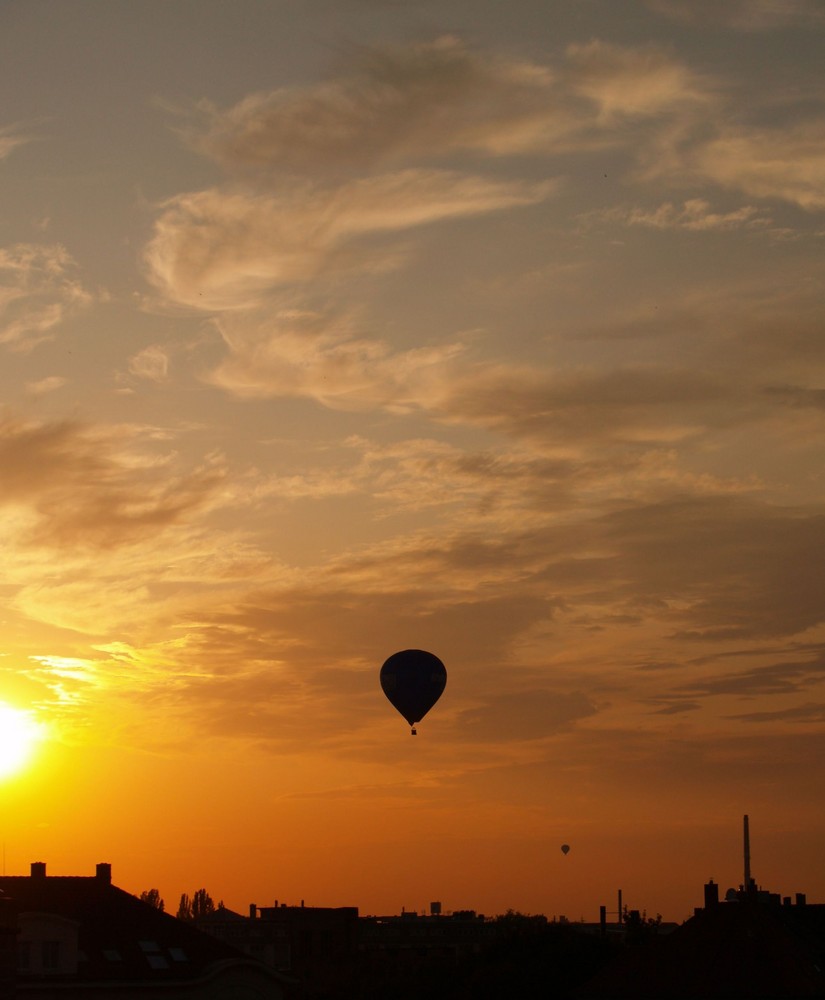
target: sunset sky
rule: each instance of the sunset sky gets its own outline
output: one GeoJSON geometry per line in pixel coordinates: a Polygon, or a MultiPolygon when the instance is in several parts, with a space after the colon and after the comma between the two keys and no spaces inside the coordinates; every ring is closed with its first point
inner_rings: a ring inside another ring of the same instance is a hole
{"type": "Polygon", "coordinates": [[[825,6],[812,0],[9,0],[0,5],[0,703],[39,728],[32,761],[0,781],[0,831],[8,875],[45,860],[50,874],[88,874],[107,860],[116,884],[134,893],[157,886],[169,908],[201,886],[237,910],[278,901],[394,913],[441,901],[445,910],[520,911],[594,920],[621,887],[626,904],[679,921],[691,914],[711,876],[725,889],[742,881],[741,815],[750,814],[753,875],[770,890],[825,900],[825,6]],[[446,691],[413,738],[377,683],[382,661],[408,646],[437,653],[449,671],[446,691]]]}

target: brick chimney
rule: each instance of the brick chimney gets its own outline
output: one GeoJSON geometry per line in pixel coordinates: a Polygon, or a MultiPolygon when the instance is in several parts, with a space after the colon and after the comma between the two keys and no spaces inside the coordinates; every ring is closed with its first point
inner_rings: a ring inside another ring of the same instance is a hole
{"type": "Polygon", "coordinates": [[[42,862],[32,862],[31,865],[30,874],[31,878],[46,878],[46,863],[42,862]]]}
{"type": "Polygon", "coordinates": [[[98,863],[96,866],[96,878],[101,881],[110,884],[111,882],[111,863],[98,863]]]}

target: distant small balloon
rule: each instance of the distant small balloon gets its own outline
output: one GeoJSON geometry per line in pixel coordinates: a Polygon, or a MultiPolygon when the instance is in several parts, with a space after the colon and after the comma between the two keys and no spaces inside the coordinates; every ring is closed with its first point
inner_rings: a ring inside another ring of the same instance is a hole
{"type": "Polygon", "coordinates": [[[564,855],[568,854],[570,850],[570,846],[568,844],[564,844],[561,846],[561,850],[564,855]]]}
{"type": "Polygon", "coordinates": [[[432,653],[416,649],[409,649],[395,653],[384,662],[380,672],[381,687],[389,701],[410,725],[412,735],[416,735],[415,724],[421,720],[440,697],[446,686],[447,673],[442,661],[432,653]]]}

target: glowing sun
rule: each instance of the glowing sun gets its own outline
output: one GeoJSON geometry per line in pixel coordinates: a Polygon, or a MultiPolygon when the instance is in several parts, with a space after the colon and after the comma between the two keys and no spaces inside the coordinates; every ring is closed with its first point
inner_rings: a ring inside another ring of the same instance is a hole
{"type": "Polygon", "coordinates": [[[19,771],[29,760],[42,733],[41,727],[25,712],[0,703],[0,779],[19,771]]]}

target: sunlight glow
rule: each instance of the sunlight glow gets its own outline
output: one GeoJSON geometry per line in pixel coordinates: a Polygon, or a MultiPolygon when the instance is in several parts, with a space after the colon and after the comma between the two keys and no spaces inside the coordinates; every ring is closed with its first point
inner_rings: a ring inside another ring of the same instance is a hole
{"type": "Polygon", "coordinates": [[[19,771],[28,763],[33,754],[36,744],[43,737],[43,727],[32,719],[29,713],[13,708],[5,703],[0,703],[0,780],[19,771]]]}

